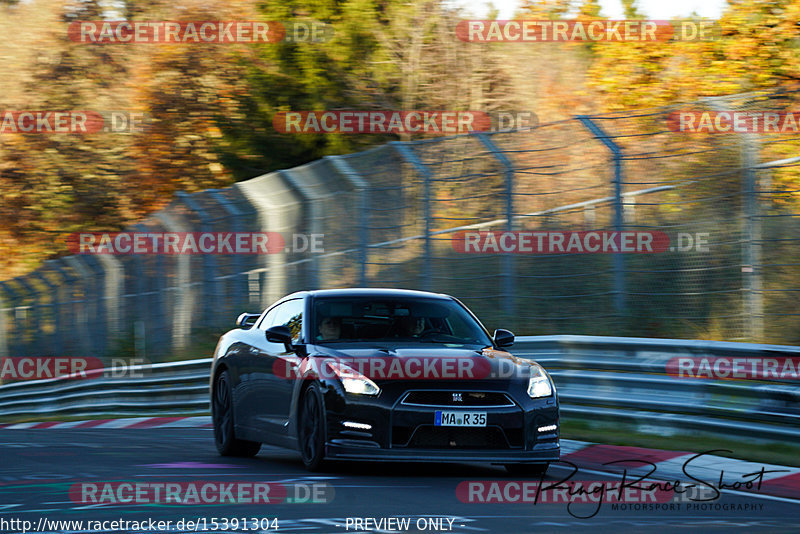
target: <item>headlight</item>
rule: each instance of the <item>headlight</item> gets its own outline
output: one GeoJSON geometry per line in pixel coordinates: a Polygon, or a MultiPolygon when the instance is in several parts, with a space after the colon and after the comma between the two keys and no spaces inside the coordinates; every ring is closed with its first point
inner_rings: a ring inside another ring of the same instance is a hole
{"type": "Polygon", "coordinates": [[[548,377],[541,366],[537,364],[531,365],[531,377],[529,380],[527,391],[528,395],[532,398],[549,397],[553,392],[553,388],[548,377]]]}
{"type": "Polygon", "coordinates": [[[333,371],[342,383],[344,388],[347,393],[375,396],[379,393],[380,389],[373,381],[345,364],[338,362],[327,362],[327,364],[333,371]]]}

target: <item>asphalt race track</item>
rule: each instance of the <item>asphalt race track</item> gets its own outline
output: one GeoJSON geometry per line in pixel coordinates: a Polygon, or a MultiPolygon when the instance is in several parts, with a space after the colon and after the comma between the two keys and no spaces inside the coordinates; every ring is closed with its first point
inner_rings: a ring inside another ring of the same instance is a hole
{"type": "MultiPolygon", "coordinates": [[[[255,459],[222,458],[216,453],[210,428],[159,428],[151,429],[0,430],[0,531],[22,532],[19,521],[29,520],[36,530],[41,519],[97,521],[134,520],[172,521],[170,532],[204,531],[199,523],[190,528],[175,526],[178,520],[205,520],[207,532],[272,532],[277,517],[277,532],[337,533],[370,531],[375,532],[482,532],[523,533],[559,531],[668,532],[685,530],[723,532],[742,529],[751,532],[795,532],[800,510],[800,501],[726,491],[715,504],[716,509],[692,510],[689,503],[677,503],[670,510],[617,509],[605,502],[593,517],[589,517],[598,504],[579,504],[568,509],[567,503],[464,503],[455,494],[459,483],[470,480],[518,480],[499,466],[418,464],[339,463],[323,473],[306,473],[296,453],[264,447],[255,459]],[[101,502],[86,504],[75,489],[94,483],[99,488],[121,483],[224,483],[233,481],[282,484],[287,490],[280,503],[186,504],[101,502]],[[232,529],[234,520],[262,519],[260,526],[241,523],[232,529]],[[399,530],[397,520],[407,518],[409,529],[399,530]],[[306,502],[315,499],[330,499],[324,503],[306,502]],[[367,517],[384,523],[365,523],[367,517]],[[212,530],[211,521],[216,518],[217,530],[212,530]]],[[[575,478],[585,480],[615,480],[614,476],[582,469],[575,478]]],[[[552,482],[568,473],[568,468],[553,466],[545,479],[552,482]]],[[[147,532],[110,526],[101,532],[147,532]]],[[[98,531],[64,526],[58,532],[98,531]]]]}

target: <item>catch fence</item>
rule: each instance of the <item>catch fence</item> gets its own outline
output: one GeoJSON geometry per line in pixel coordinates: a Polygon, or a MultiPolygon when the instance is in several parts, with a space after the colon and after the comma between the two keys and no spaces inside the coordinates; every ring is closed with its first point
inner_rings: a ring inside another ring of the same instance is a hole
{"type": "Polygon", "coordinates": [[[172,360],[195,346],[199,338],[219,335],[242,311],[260,311],[281,296],[296,290],[353,286],[422,289],[454,294],[477,313],[489,328],[506,327],[521,335],[574,334],[720,339],[789,344],[800,343],[800,230],[797,185],[800,181],[800,137],[795,133],[700,134],[670,131],[667,118],[677,110],[790,110],[799,95],[787,92],[718,98],[670,108],[580,117],[541,125],[530,131],[499,132],[390,143],[357,154],[330,156],[299,167],[272,172],[223,189],[178,194],[170,205],[128,230],[143,232],[280,232],[287,248],[275,254],[119,255],[75,255],[49,261],[31,274],[0,282],[0,356],[79,355],[106,357],[133,354],[153,362],[172,360]],[[572,232],[661,232],[670,238],[669,248],[657,253],[463,253],[463,231],[572,232]],[[309,251],[311,235],[320,235],[324,252],[309,251]]]}

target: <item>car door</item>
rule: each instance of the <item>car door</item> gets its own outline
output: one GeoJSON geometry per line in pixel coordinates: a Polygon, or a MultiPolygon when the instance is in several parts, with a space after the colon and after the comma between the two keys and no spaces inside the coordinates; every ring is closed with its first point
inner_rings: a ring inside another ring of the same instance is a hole
{"type": "Polygon", "coordinates": [[[267,380],[264,374],[271,371],[266,366],[262,355],[266,341],[265,336],[266,324],[272,324],[279,305],[269,309],[257,327],[242,333],[240,346],[236,350],[234,357],[236,373],[234,396],[234,420],[242,438],[261,441],[259,419],[261,408],[260,392],[267,380]]]}
{"type": "MultiPolygon", "coordinates": [[[[253,401],[257,407],[255,422],[257,426],[275,437],[281,437],[287,434],[291,401],[294,384],[294,378],[286,371],[293,369],[300,359],[281,343],[275,343],[264,341],[258,353],[254,354],[258,366],[256,390],[253,401]]],[[[299,342],[304,310],[304,299],[292,299],[278,305],[270,322],[263,321],[259,328],[265,332],[269,327],[281,325],[288,327],[292,333],[294,342],[299,342]]]]}

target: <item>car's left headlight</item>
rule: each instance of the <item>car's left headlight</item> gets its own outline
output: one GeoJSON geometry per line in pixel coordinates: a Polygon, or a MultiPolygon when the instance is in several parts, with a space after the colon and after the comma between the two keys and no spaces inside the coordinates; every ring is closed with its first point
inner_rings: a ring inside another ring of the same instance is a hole
{"type": "Polygon", "coordinates": [[[548,376],[540,365],[536,364],[531,366],[531,376],[529,380],[527,391],[528,395],[532,398],[538,398],[551,396],[553,392],[553,387],[548,376]]]}
{"type": "Polygon", "coordinates": [[[347,365],[340,362],[327,362],[327,364],[334,372],[341,382],[346,392],[348,393],[374,396],[380,394],[380,388],[371,380],[362,374],[347,365]]]}

